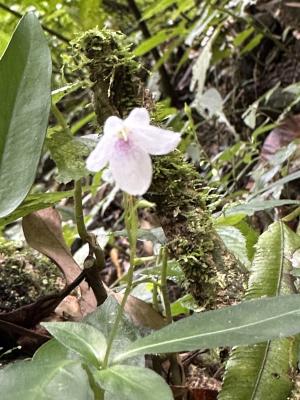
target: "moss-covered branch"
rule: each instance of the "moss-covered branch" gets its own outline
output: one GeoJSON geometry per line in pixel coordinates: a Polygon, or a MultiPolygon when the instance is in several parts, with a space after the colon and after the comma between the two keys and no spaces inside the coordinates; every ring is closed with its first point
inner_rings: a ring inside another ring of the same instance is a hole
{"type": "MultiPolygon", "coordinates": [[[[231,303],[235,299],[240,298],[243,288],[244,277],[235,258],[228,252],[213,226],[211,216],[206,207],[206,196],[198,173],[191,164],[186,162],[178,151],[163,157],[154,158],[154,173],[152,185],[146,197],[157,204],[157,214],[168,239],[170,255],[178,260],[186,276],[185,286],[201,306],[210,307],[231,303]]],[[[107,31],[93,31],[87,33],[81,38],[80,47],[84,52],[90,73],[90,78],[93,83],[95,109],[100,126],[108,116],[113,115],[126,116],[133,107],[146,105],[140,78],[141,68],[132,56],[130,49],[123,34],[107,31]]]]}

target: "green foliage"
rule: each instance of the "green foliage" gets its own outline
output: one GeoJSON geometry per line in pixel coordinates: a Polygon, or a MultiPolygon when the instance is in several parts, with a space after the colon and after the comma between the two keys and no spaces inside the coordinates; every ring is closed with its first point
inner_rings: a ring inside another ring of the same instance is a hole
{"type": "Polygon", "coordinates": [[[279,297],[258,299],[250,301],[246,301],[236,306],[232,306],[214,311],[210,311],[187,317],[163,328],[162,329],[136,341],[131,344],[126,348],[115,358],[114,362],[118,362],[139,354],[172,353],[170,352],[190,351],[202,348],[212,348],[222,346],[233,346],[237,345],[258,343],[270,339],[289,336],[300,332],[300,317],[299,315],[300,295],[291,295],[279,297]]]}
{"type": "Polygon", "coordinates": [[[165,383],[161,377],[154,372],[146,368],[124,365],[116,365],[101,371],[95,371],[93,375],[94,377],[105,390],[105,399],[110,400],[118,400],[122,395],[122,399],[127,400],[141,400],[139,399],[152,400],[157,397],[162,400],[172,400],[173,396],[170,388],[165,383]]]}
{"type": "Polygon", "coordinates": [[[20,218],[25,216],[33,212],[50,207],[58,203],[63,199],[69,198],[74,195],[73,189],[69,191],[55,192],[49,193],[29,194],[16,210],[9,215],[0,219],[0,227],[4,227],[4,226],[13,222],[20,218]]]}
{"type": "MultiPolygon", "coordinates": [[[[269,399],[280,400],[288,397],[292,389],[292,382],[290,378],[292,371],[297,368],[298,340],[292,337],[288,338],[275,340],[247,347],[239,347],[233,350],[232,354],[227,364],[225,377],[222,391],[219,397],[220,400],[239,399],[250,399],[262,400],[269,399]]],[[[258,241],[256,253],[251,270],[248,289],[245,297],[249,300],[265,296],[273,296],[286,295],[296,291],[290,274],[291,268],[291,258],[293,254],[300,246],[300,238],[281,222],[276,222],[270,226],[266,232],[262,234],[258,241]]]]}
{"type": "Polygon", "coordinates": [[[47,128],[50,104],[50,90],[51,68],[50,52],[44,35],[37,19],[33,14],[28,14],[20,22],[0,63],[0,90],[1,94],[0,107],[1,111],[0,128],[0,216],[4,217],[16,209],[28,193],[34,180],[47,128]]]}
{"type": "Polygon", "coordinates": [[[51,156],[55,162],[58,169],[58,173],[57,180],[60,182],[67,183],[73,180],[77,180],[89,174],[85,166],[85,158],[90,152],[90,148],[67,132],[63,131],[56,131],[52,130],[48,135],[46,140],[46,144],[51,154],[51,156]]]}
{"type": "MultiPolygon", "coordinates": [[[[103,388],[105,391],[105,399],[112,400],[121,397],[128,400],[141,398],[152,399],[154,395],[166,400],[172,400],[171,391],[161,377],[155,373],[140,366],[140,358],[136,357],[127,365],[114,365],[102,370],[100,368],[106,349],[106,339],[109,335],[118,307],[116,300],[109,296],[105,303],[85,319],[84,323],[67,322],[63,323],[47,323],[43,324],[56,338],[42,346],[37,352],[31,361],[18,362],[0,371],[0,382],[5,391],[2,396],[3,400],[10,400],[22,394],[25,399],[49,400],[54,398],[61,399],[99,399],[103,388]]],[[[119,354],[121,349],[136,336],[136,331],[129,320],[123,315],[118,335],[114,344],[114,353],[119,354]]]]}
{"type": "Polygon", "coordinates": [[[106,349],[106,341],[104,335],[95,328],[86,324],[71,322],[58,323],[52,322],[47,323],[43,323],[43,325],[54,338],[67,348],[79,354],[96,367],[100,367],[104,358],[106,349]]]}
{"type": "Polygon", "coordinates": [[[80,63],[87,66],[89,70],[90,79],[93,84],[95,110],[99,125],[102,126],[106,118],[112,115],[126,116],[133,107],[141,105],[141,85],[139,77],[141,69],[140,64],[135,60],[133,55],[130,51],[131,46],[127,41],[125,36],[120,32],[114,32],[107,29],[99,30],[94,29],[87,32],[74,42],[74,46],[81,57],[80,63]]]}

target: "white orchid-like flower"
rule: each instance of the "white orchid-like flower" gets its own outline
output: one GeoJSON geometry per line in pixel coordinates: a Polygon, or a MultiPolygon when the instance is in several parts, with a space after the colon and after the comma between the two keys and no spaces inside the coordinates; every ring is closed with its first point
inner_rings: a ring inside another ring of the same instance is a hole
{"type": "Polygon", "coordinates": [[[109,163],[109,169],[117,185],[124,191],[133,195],[142,195],[147,191],[151,183],[152,175],[152,165],[150,155],[161,155],[166,154],[174,150],[180,141],[180,134],[150,125],[150,117],[148,111],[144,108],[134,108],[127,118],[123,120],[115,116],[108,117],[104,125],[104,133],[96,147],[91,153],[86,161],[87,169],[94,172],[101,170],[109,163]]]}

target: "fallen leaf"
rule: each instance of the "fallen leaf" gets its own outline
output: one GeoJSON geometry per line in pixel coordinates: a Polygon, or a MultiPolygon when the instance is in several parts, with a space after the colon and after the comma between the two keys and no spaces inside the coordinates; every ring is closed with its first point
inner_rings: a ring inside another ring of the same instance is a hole
{"type": "MultiPolygon", "coordinates": [[[[167,324],[164,318],[149,304],[131,295],[130,294],[125,305],[125,312],[131,317],[132,321],[136,326],[149,328],[157,330],[160,329],[167,324]]],[[[114,296],[120,304],[123,298],[123,293],[115,293],[109,290],[109,294],[114,296]]]]}
{"type": "MultiPolygon", "coordinates": [[[[61,219],[59,213],[53,208],[48,208],[31,213],[24,217],[22,223],[24,233],[27,243],[32,247],[50,258],[60,269],[64,275],[68,284],[75,280],[82,270],[73,258],[64,240],[61,225],[61,219]]],[[[93,292],[85,281],[80,284],[81,297],[80,300],[80,305],[83,316],[95,310],[97,303],[93,292]]]]}

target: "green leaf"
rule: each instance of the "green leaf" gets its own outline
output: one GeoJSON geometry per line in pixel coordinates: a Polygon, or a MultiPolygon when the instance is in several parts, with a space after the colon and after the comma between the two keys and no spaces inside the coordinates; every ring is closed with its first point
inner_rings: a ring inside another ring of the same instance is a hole
{"type": "MultiPolygon", "coordinates": [[[[219,396],[219,400],[229,400],[233,398],[237,400],[249,399],[262,400],[279,400],[288,398],[293,387],[290,373],[291,369],[296,369],[298,344],[296,338],[288,337],[251,346],[235,348],[227,364],[223,388],[219,396]]],[[[300,237],[293,232],[281,222],[276,222],[269,227],[267,231],[260,236],[257,246],[257,250],[253,262],[246,299],[251,299],[263,296],[276,296],[293,293],[295,289],[290,272],[292,268],[291,258],[295,251],[300,248],[300,237]]]]}
{"type": "Polygon", "coordinates": [[[135,56],[142,56],[161,44],[170,39],[170,36],[174,37],[183,33],[183,28],[182,26],[178,26],[174,28],[172,28],[162,29],[154,35],[152,36],[148,39],[143,41],[134,51],[135,56]]]}
{"type": "Polygon", "coordinates": [[[82,83],[80,82],[75,82],[70,84],[69,84],[55,90],[51,92],[52,102],[54,104],[56,104],[63,98],[67,95],[70,94],[82,86],[82,83]]]}
{"type": "Polygon", "coordinates": [[[244,266],[249,266],[250,262],[247,251],[247,245],[246,238],[243,234],[237,227],[233,226],[218,226],[216,229],[221,238],[226,246],[244,266]]]}
{"type": "Polygon", "coordinates": [[[192,73],[192,77],[190,85],[190,91],[194,91],[197,84],[197,92],[195,100],[195,104],[201,103],[201,97],[203,92],[206,76],[207,71],[209,67],[212,54],[212,46],[216,38],[219,33],[219,29],[216,29],[214,33],[201,51],[200,55],[193,66],[192,73]]]}
{"type": "Polygon", "coordinates": [[[260,33],[256,35],[255,36],[243,49],[240,54],[241,55],[245,54],[251,51],[260,44],[260,43],[264,36],[264,35],[260,33]]]}
{"type": "Polygon", "coordinates": [[[191,316],[167,326],[152,334],[136,341],[123,350],[114,360],[119,361],[133,356],[139,354],[145,354],[164,353],[186,351],[192,351],[201,348],[212,348],[222,346],[230,346],[252,344],[261,342],[275,338],[293,335],[300,332],[300,295],[290,295],[281,297],[269,298],[265,298],[244,302],[238,305],[228,307],[218,310],[205,312],[191,316]]]}
{"type": "MultiPolygon", "coordinates": [[[[290,174],[268,185],[257,191],[249,197],[249,200],[255,197],[259,194],[268,192],[269,191],[278,187],[278,186],[282,186],[287,183],[300,178],[300,171],[296,171],[296,172],[290,174]]],[[[299,201],[296,203],[299,204],[299,201]]]]}
{"type": "Polygon", "coordinates": [[[79,359],[79,355],[71,351],[55,339],[52,339],[40,346],[34,355],[32,361],[36,362],[53,363],[59,363],[68,359],[79,359]]]}
{"type": "Polygon", "coordinates": [[[234,46],[238,46],[242,44],[254,31],[254,29],[252,25],[251,27],[243,31],[236,35],[235,39],[233,41],[234,46]]]}
{"type": "Polygon", "coordinates": [[[34,14],[30,13],[22,18],[15,31],[7,49],[0,61],[0,180],[0,217],[8,215],[22,202],[32,186],[41,153],[47,126],[50,107],[50,101],[51,61],[49,49],[44,35],[38,20],[34,14]]]}
{"type": "Polygon", "coordinates": [[[145,11],[143,15],[143,19],[148,19],[154,16],[163,11],[167,8],[177,3],[179,1],[177,0],[162,0],[158,2],[156,3],[158,4],[151,4],[145,11]]]}
{"type": "Polygon", "coordinates": [[[286,205],[295,205],[300,206],[300,200],[251,200],[250,202],[237,204],[225,209],[224,212],[226,217],[230,215],[241,214],[252,216],[255,212],[267,210],[272,208],[279,207],[286,205]]]}
{"type": "MultiPolygon", "coordinates": [[[[83,322],[90,325],[101,332],[107,340],[108,339],[112,328],[115,321],[115,317],[120,306],[117,301],[113,296],[108,296],[104,303],[100,306],[93,312],[84,318],[83,322]]],[[[110,359],[121,352],[128,345],[139,337],[139,333],[138,330],[127,317],[125,314],[123,314],[118,330],[117,334],[113,342],[110,359]]],[[[144,357],[136,357],[130,361],[134,365],[144,365],[144,357]]]]}
{"type": "Polygon", "coordinates": [[[1,400],[14,400],[18,399],[27,400],[94,400],[94,396],[90,388],[88,377],[85,371],[77,360],[64,359],[60,361],[46,362],[42,360],[39,362],[29,361],[17,362],[5,368],[0,371],[1,400]]]}
{"type": "Polygon", "coordinates": [[[73,190],[68,191],[56,192],[44,193],[28,195],[21,205],[12,213],[8,216],[0,218],[0,228],[12,222],[33,212],[50,207],[57,203],[63,199],[72,197],[74,194],[73,190]]]}
{"type": "Polygon", "coordinates": [[[69,349],[74,351],[82,356],[97,367],[99,367],[104,358],[106,350],[106,340],[103,334],[95,328],[87,324],[72,322],[47,322],[49,323],[41,323],[59,342],[69,349]]]}
{"type": "Polygon", "coordinates": [[[85,167],[85,158],[90,152],[89,147],[84,144],[72,135],[62,131],[51,131],[46,140],[46,143],[50,151],[51,155],[57,166],[59,173],[57,177],[58,182],[67,183],[73,180],[77,180],[89,174],[89,173],[85,167]]]}
{"type": "Polygon", "coordinates": [[[172,400],[173,396],[169,387],[161,377],[150,369],[127,365],[116,365],[112,367],[101,371],[94,372],[94,376],[97,381],[105,391],[105,400],[120,400],[118,399],[127,400],[151,400],[155,399],[166,400],[172,400]]]}

